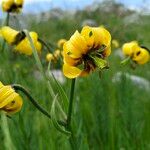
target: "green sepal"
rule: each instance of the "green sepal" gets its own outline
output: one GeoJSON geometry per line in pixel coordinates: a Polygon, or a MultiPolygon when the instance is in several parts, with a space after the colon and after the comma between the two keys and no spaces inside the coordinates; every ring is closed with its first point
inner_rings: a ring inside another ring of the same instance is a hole
{"type": "Polygon", "coordinates": [[[108,63],[107,61],[101,58],[97,57],[92,57],[96,66],[100,69],[109,68],[108,63]]]}
{"type": "Polygon", "coordinates": [[[126,65],[130,62],[131,58],[130,56],[126,58],[122,61],[121,60],[121,65],[126,65]]]}

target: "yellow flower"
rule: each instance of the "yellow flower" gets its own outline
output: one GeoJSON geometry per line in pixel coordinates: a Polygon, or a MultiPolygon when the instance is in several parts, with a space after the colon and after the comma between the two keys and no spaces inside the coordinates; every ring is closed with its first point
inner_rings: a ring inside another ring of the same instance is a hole
{"type": "Polygon", "coordinates": [[[62,48],[64,44],[67,40],[65,39],[60,39],[57,43],[58,48],[62,48]]]}
{"type": "Polygon", "coordinates": [[[139,48],[139,46],[137,42],[138,41],[131,41],[133,42],[125,43],[122,48],[124,55],[132,57],[130,56],[133,56],[135,50],[136,52],[139,48]]]}
{"type": "Polygon", "coordinates": [[[5,12],[16,12],[17,13],[21,11],[24,1],[25,0],[2,0],[2,10],[5,12]]]}
{"type": "Polygon", "coordinates": [[[148,50],[144,48],[139,47],[141,48],[140,49],[136,51],[135,52],[133,56],[133,60],[137,63],[139,64],[143,64],[147,63],[150,59],[150,54],[148,50]]]}
{"type": "Polygon", "coordinates": [[[150,59],[150,53],[147,48],[143,47],[140,47],[138,43],[139,42],[133,41],[132,42],[126,43],[124,44],[122,50],[123,48],[123,53],[128,56],[134,61],[138,64],[143,64],[147,63],[150,59]]]}
{"type": "Polygon", "coordinates": [[[7,44],[8,42],[11,46],[15,41],[16,36],[19,34],[19,31],[17,31],[7,26],[5,26],[1,28],[1,31],[2,37],[6,40],[7,44]]]}
{"type": "Polygon", "coordinates": [[[90,72],[94,71],[97,67],[101,69],[108,67],[107,64],[106,60],[104,60],[104,58],[109,56],[111,52],[111,36],[109,32],[103,27],[94,27],[84,26],[80,34],[77,30],[71,37],[70,40],[65,43],[63,47],[63,55],[64,59],[63,72],[66,77],[71,78],[75,78],[79,76],[85,76],[89,74],[90,72]]]}
{"type": "Polygon", "coordinates": [[[60,57],[61,53],[62,52],[58,49],[54,51],[54,57],[57,59],[60,57]]]}
{"type": "Polygon", "coordinates": [[[49,53],[46,55],[46,59],[48,63],[49,62],[53,60],[54,60],[54,58],[53,54],[49,53]]]}
{"type": "MultiPolygon", "coordinates": [[[[15,50],[23,54],[30,55],[32,55],[33,51],[32,52],[32,48],[29,41],[27,37],[26,37],[22,40],[20,41],[22,42],[20,42],[16,45],[15,50]]],[[[29,33],[31,37],[35,47],[38,53],[41,53],[42,46],[40,42],[38,40],[38,36],[36,32],[31,32],[29,33]]]]}
{"type": "Polygon", "coordinates": [[[22,107],[23,102],[21,97],[20,97],[18,93],[16,93],[12,87],[7,85],[8,86],[4,86],[0,81],[0,109],[8,113],[8,114],[12,114],[17,112],[20,111],[20,110],[22,107]]]}
{"type": "Polygon", "coordinates": [[[119,42],[115,39],[113,40],[112,41],[112,45],[114,48],[118,48],[119,46],[119,42]]]}
{"type": "MultiPolygon", "coordinates": [[[[32,55],[32,49],[29,41],[27,37],[26,37],[24,32],[22,31],[20,31],[20,32],[13,29],[7,26],[5,26],[1,28],[2,37],[9,43],[7,44],[14,45],[15,45],[15,50],[23,54],[30,55],[32,55]]],[[[33,41],[35,47],[38,53],[40,53],[42,48],[42,44],[38,41],[38,34],[35,32],[31,32],[29,33],[33,41]]]]}

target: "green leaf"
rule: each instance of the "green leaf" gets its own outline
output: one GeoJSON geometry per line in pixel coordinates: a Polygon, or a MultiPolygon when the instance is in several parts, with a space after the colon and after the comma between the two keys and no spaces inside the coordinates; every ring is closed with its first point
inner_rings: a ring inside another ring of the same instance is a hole
{"type": "Polygon", "coordinates": [[[55,82],[60,96],[64,107],[66,113],[68,110],[69,100],[64,90],[60,84],[56,79],[52,73],[52,76],[55,82]]]}
{"type": "Polygon", "coordinates": [[[65,130],[64,127],[60,126],[57,121],[55,109],[56,107],[56,103],[58,95],[56,95],[53,101],[51,109],[51,117],[53,124],[57,130],[64,134],[68,136],[71,134],[70,132],[65,130]]]}
{"type": "Polygon", "coordinates": [[[121,65],[125,65],[129,63],[131,59],[130,55],[129,57],[128,57],[122,61],[121,60],[121,65]]]}

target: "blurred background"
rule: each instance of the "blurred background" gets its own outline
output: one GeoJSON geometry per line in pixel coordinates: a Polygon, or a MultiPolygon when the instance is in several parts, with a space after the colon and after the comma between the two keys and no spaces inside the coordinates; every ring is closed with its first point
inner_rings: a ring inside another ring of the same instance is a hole
{"type": "MultiPolygon", "coordinates": [[[[137,40],[139,44],[150,48],[150,0],[90,0],[25,0],[25,4],[23,8],[23,13],[18,15],[11,15],[10,22],[10,26],[21,30],[26,28],[30,31],[36,31],[44,41],[52,43],[56,45],[57,41],[62,38],[69,39],[72,34],[77,30],[81,31],[82,27],[86,25],[95,26],[104,25],[111,34],[113,40],[116,40],[118,44],[112,44],[112,53],[109,58],[110,69],[103,72],[100,78],[98,71],[86,78],[80,78],[77,80],[75,97],[73,120],[78,146],[80,150],[97,150],[101,149],[112,150],[150,150],[150,70],[149,63],[142,66],[139,66],[135,69],[131,69],[129,66],[121,67],[120,62],[124,57],[121,50],[121,46],[126,42],[137,40]]],[[[63,150],[70,149],[68,138],[57,131],[49,120],[40,113],[30,104],[24,95],[24,105],[22,111],[12,117],[12,120],[8,120],[10,131],[11,139],[17,150],[63,150]]],[[[31,92],[33,97],[46,108],[50,111],[52,100],[47,91],[40,73],[36,65],[33,56],[29,57],[12,52],[12,48],[7,45],[5,49],[6,55],[0,54],[0,81],[6,84],[18,83],[23,85],[31,92]]],[[[66,79],[61,72],[61,66],[60,64],[53,67],[57,77],[68,95],[69,93],[70,80],[66,79]]],[[[2,128],[0,130],[0,150],[6,148],[5,143],[5,139],[2,128]]],[[[46,69],[48,64],[45,59],[47,53],[44,49],[40,57],[43,65],[46,69]]],[[[6,15],[0,10],[0,19],[1,25],[6,15]]]]}

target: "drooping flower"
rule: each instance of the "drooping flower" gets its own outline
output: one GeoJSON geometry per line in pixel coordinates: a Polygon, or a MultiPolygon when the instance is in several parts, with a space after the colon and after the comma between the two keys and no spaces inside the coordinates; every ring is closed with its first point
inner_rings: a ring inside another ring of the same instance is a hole
{"type": "Polygon", "coordinates": [[[67,40],[65,39],[62,39],[58,40],[57,44],[58,48],[62,48],[64,44],[67,40]]]}
{"type": "Polygon", "coordinates": [[[138,64],[143,64],[147,63],[150,59],[150,54],[149,50],[145,47],[139,46],[138,42],[134,41],[127,43],[124,44],[122,48],[124,55],[128,56],[129,57],[135,62],[138,64]]]}
{"type": "Polygon", "coordinates": [[[22,9],[24,1],[25,0],[2,0],[2,9],[4,12],[15,13],[13,12],[18,13],[22,10],[22,9]]]}
{"type": "MultiPolygon", "coordinates": [[[[33,51],[32,53],[32,48],[28,39],[23,31],[20,31],[20,32],[13,29],[7,26],[5,26],[1,28],[2,37],[6,40],[7,43],[13,46],[14,46],[14,47],[16,51],[21,53],[24,54],[28,55],[32,55],[33,51]]],[[[42,44],[38,41],[38,34],[35,32],[31,32],[29,33],[31,37],[35,47],[38,53],[40,53],[42,48],[42,44]]]]}
{"type": "Polygon", "coordinates": [[[54,52],[54,54],[53,54],[56,59],[58,59],[60,57],[61,53],[62,52],[58,49],[57,48],[54,52]]]}
{"type": "Polygon", "coordinates": [[[2,110],[9,114],[12,114],[17,112],[20,111],[20,110],[22,107],[23,102],[21,96],[17,93],[15,91],[11,86],[7,85],[6,86],[4,85],[0,82],[0,110],[2,110]]]}
{"type": "Polygon", "coordinates": [[[65,43],[63,47],[63,55],[64,59],[63,72],[66,77],[71,78],[75,78],[79,76],[83,76],[87,75],[91,72],[95,70],[96,68],[103,69],[108,67],[108,62],[104,59],[109,56],[111,52],[111,36],[109,32],[103,27],[94,27],[84,26],[80,34],[77,30],[71,37],[70,40],[65,43]]]}
{"type": "Polygon", "coordinates": [[[112,41],[112,47],[117,48],[119,47],[119,43],[118,40],[114,39],[112,41]]]}
{"type": "Polygon", "coordinates": [[[54,59],[54,57],[52,53],[48,53],[46,56],[46,61],[49,62],[53,61],[54,59]]]}

